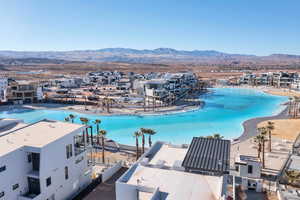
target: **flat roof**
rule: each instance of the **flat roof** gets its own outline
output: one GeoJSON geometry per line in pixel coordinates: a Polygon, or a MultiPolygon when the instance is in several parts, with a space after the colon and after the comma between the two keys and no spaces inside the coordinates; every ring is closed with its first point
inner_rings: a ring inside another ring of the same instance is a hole
{"type": "Polygon", "coordinates": [[[38,122],[24,126],[18,129],[15,129],[9,132],[9,131],[4,135],[0,137],[0,156],[4,155],[15,150],[24,146],[27,146],[40,148],[72,132],[85,126],[83,125],[75,124],[49,120],[43,120],[38,122]]]}
{"type": "Polygon", "coordinates": [[[163,161],[163,164],[167,166],[173,166],[173,165],[176,161],[180,161],[182,162],[186,154],[188,149],[187,148],[173,147],[172,146],[167,144],[163,144],[159,151],[155,154],[153,158],[151,159],[150,164],[155,165],[162,161],[163,161]]]}
{"type": "Polygon", "coordinates": [[[294,155],[292,155],[290,159],[291,159],[291,162],[288,168],[289,170],[293,170],[300,171],[300,156],[294,155]]]}
{"type": "Polygon", "coordinates": [[[216,139],[210,138],[194,137],[190,145],[187,153],[182,164],[182,166],[188,169],[215,172],[225,173],[229,172],[230,146],[230,140],[216,139]]]}
{"type": "Polygon", "coordinates": [[[160,192],[166,193],[166,200],[199,200],[199,198],[207,200],[218,200],[221,193],[220,188],[222,188],[222,177],[218,176],[208,176],[186,172],[179,171],[173,170],[167,170],[163,169],[146,167],[139,165],[135,170],[130,178],[127,183],[128,184],[137,185],[147,187],[155,188],[159,187],[160,192]]]}

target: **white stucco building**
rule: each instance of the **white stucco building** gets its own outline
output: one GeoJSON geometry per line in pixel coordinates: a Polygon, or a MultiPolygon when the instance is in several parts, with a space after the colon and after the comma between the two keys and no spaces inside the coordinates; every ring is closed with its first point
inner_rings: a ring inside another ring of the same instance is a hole
{"type": "Polygon", "coordinates": [[[116,200],[157,200],[161,199],[172,200],[196,200],[200,199],[211,200],[220,200],[226,198],[226,187],[227,183],[225,175],[216,176],[190,172],[182,166],[183,161],[188,153],[188,149],[186,145],[173,145],[160,142],[156,142],[132,167],[117,180],[116,185],[116,200]]]}
{"type": "Polygon", "coordinates": [[[256,157],[250,156],[240,155],[236,157],[234,165],[235,165],[235,172],[231,174],[242,178],[242,187],[245,189],[253,189],[257,191],[257,192],[261,192],[262,190],[262,181],[261,176],[262,164],[260,160],[256,157]]]}
{"type": "Polygon", "coordinates": [[[4,130],[0,136],[0,200],[58,200],[71,198],[87,186],[91,181],[91,166],[88,165],[87,159],[85,142],[79,137],[85,129],[85,126],[81,125],[48,120],[44,120],[31,124],[16,123],[16,121],[11,120],[13,124],[8,123],[9,119],[0,124],[2,126],[0,130],[4,130]]]}
{"type": "Polygon", "coordinates": [[[6,78],[0,78],[0,102],[6,102],[7,100],[6,96],[7,94],[8,83],[8,79],[6,78]]]}

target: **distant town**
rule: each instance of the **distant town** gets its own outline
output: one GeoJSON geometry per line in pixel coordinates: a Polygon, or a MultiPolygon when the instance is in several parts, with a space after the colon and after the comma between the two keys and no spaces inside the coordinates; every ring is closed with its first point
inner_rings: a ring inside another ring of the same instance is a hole
{"type": "Polygon", "coordinates": [[[77,112],[66,115],[63,121],[44,119],[29,124],[20,119],[4,118],[0,119],[0,185],[6,185],[4,188],[0,187],[0,199],[98,199],[101,195],[103,199],[131,200],[148,199],[185,199],[196,200],[200,196],[206,199],[242,199],[247,196],[257,196],[262,199],[266,196],[271,199],[297,199],[300,173],[299,161],[299,137],[297,128],[287,128],[281,132],[283,127],[297,127],[299,115],[300,79],[298,72],[283,71],[263,72],[244,71],[241,75],[217,79],[200,77],[191,71],[138,73],[106,70],[89,72],[82,76],[76,75],[65,75],[60,78],[44,80],[22,80],[4,76],[0,77],[0,89],[1,111],[6,113],[21,114],[31,110],[54,109],[77,112]],[[101,128],[101,116],[110,115],[150,115],[188,112],[205,108],[206,101],[201,97],[213,92],[209,89],[214,88],[236,88],[262,91],[273,95],[288,96],[290,100],[284,104],[287,106],[279,115],[254,119],[244,122],[244,132],[242,136],[229,140],[217,133],[203,137],[194,137],[189,144],[172,144],[158,140],[152,145],[152,137],[156,137],[156,130],[142,127],[132,134],[137,145],[122,144],[110,139],[107,131],[101,128]],[[94,120],[80,116],[93,114],[99,116],[94,120]],[[6,180],[10,180],[11,185],[5,184],[6,180]],[[52,163],[46,160],[57,161],[52,163]]]}

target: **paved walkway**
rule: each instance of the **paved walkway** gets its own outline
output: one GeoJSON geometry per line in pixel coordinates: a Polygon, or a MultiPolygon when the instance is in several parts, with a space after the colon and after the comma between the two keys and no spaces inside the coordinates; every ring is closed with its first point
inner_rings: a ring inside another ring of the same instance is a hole
{"type": "Polygon", "coordinates": [[[119,171],[108,180],[105,182],[92,187],[89,187],[83,191],[76,197],[72,200],[116,200],[115,189],[115,184],[116,180],[124,174],[127,170],[127,168],[121,168],[119,171]]]}

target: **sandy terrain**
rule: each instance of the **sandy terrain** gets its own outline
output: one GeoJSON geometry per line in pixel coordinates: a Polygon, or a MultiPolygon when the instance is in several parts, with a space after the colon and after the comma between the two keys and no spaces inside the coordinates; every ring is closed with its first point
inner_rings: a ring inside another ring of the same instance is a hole
{"type": "MultiPolygon", "coordinates": [[[[273,123],[274,121],[274,129],[272,132],[272,136],[277,138],[289,140],[294,141],[300,132],[299,128],[300,126],[300,119],[282,119],[278,120],[272,120],[273,123]]],[[[265,126],[267,122],[265,121],[266,122],[262,122],[257,126],[265,126]]]]}
{"type": "Polygon", "coordinates": [[[284,96],[294,97],[295,96],[300,97],[300,92],[293,91],[288,89],[268,89],[266,90],[265,91],[265,92],[273,95],[284,96]]]}

